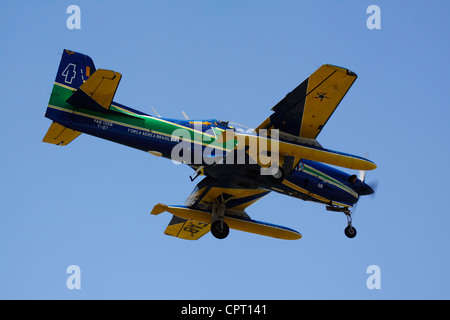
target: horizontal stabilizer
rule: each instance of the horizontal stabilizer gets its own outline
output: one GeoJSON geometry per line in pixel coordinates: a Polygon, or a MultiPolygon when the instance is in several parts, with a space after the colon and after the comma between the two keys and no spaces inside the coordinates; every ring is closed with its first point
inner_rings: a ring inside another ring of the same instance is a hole
{"type": "Polygon", "coordinates": [[[73,130],[69,128],[67,128],[55,122],[53,122],[47,132],[42,141],[48,143],[58,145],[62,145],[62,146],[66,145],[76,138],[81,134],[81,132],[73,130]]]}
{"type": "Polygon", "coordinates": [[[121,74],[112,70],[98,69],[90,76],[88,80],[83,83],[67,101],[69,103],[77,108],[88,109],[99,112],[106,112],[110,107],[121,78],[121,74]]]}
{"type": "MultiPolygon", "coordinates": [[[[285,227],[245,218],[233,217],[225,215],[224,220],[223,221],[232,229],[238,230],[271,237],[288,240],[296,240],[302,237],[300,233],[292,229],[285,227]]],[[[157,204],[153,209],[151,213],[154,216],[166,211],[182,219],[191,220],[205,224],[211,224],[211,214],[205,211],[193,209],[185,206],[170,206],[163,204],[157,204]]]]}

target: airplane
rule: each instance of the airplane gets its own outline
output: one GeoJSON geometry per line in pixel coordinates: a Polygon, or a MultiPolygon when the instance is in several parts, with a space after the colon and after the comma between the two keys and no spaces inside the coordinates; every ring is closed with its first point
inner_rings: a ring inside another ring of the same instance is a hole
{"type": "Polygon", "coordinates": [[[183,205],[169,205],[157,203],[151,211],[152,216],[167,212],[173,215],[164,234],[188,240],[197,240],[210,231],[215,238],[224,239],[232,229],[280,239],[295,240],[302,238],[301,233],[291,228],[252,219],[246,212],[247,207],[273,192],[324,205],[327,210],[344,213],[348,219],[344,232],[348,238],[356,237],[356,230],[352,224],[352,211],[361,196],[374,194],[373,188],[365,182],[365,171],[376,169],[376,164],[366,158],[324,148],[316,139],[319,134],[358,76],[348,69],[325,63],[272,108],[272,113],[254,130],[244,130],[227,121],[212,119],[190,120],[184,112],[185,119],[180,120],[162,117],[155,111],[156,117],[112,101],[122,76],[119,72],[96,68],[92,59],[84,54],[64,49],[45,115],[53,121],[42,141],[64,147],[83,133],[104,139],[147,152],[153,155],[189,165],[194,171],[191,181],[203,176],[183,205]],[[357,170],[358,174],[341,171],[337,167],[357,170]]]}

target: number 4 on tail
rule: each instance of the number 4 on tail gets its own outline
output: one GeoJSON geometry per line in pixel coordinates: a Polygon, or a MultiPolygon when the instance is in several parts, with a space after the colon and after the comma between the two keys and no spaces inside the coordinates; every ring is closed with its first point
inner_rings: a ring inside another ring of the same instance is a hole
{"type": "Polygon", "coordinates": [[[64,81],[69,84],[72,84],[73,79],[76,77],[76,65],[71,63],[67,65],[67,66],[62,73],[62,77],[63,75],[65,79],[64,81]]]}

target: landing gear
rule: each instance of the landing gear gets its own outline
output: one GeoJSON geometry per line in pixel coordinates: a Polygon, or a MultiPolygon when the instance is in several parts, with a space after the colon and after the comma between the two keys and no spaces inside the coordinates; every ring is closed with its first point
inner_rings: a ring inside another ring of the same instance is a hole
{"type": "Polygon", "coordinates": [[[344,231],[345,235],[349,238],[353,238],[355,237],[357,233],[356,229],[352,226],[352,213],[349,209],[348,207],[340,207],[331,205],[326,207],[327,210],[330,211],[338,212],[342,212],[346,215],[347,219],[347,224],[348,224],[344,231]]]}
{"type": "Polygon", "coordinates": [[[227,237],[229,233],[229,228],[227,224],[223,221],[218,220],[214,222],[213,222],[211,226],[211,232],[214,237],[218,239],[223,239],[227,237]]]}
{"type": "Polygon", "coordinates": [[[354,238],[356,236],[357,232],[355,228],[352,226],[350,225],[346,227],[344,231],[345,235],[349,238],[354,238]]]}
{"type": "Polygon", "coordinates": [[[344,231],[345,235],[349,238],[353,238],[355,237],[357,233],[356,229],[352,226],[352,219],[350,210],[347,209],[344,213],[347,217],[348,225],[345,229],[344,231]]]}
{"type": "Polygon", "coordinates": [[[211,217],[211,232],[214,237],[218,239],[223,239],[227,237],[229,233],[229,227],[224,220],[225,212],[225,206],[226,202],[232,199],[232,196],[228,197],[222,194],[214,200],[212,208],[211,217]]]}

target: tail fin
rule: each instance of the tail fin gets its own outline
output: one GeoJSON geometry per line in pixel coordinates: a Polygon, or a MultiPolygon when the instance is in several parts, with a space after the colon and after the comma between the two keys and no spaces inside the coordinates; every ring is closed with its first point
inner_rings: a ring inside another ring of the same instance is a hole
{"type": "Polygon", "coordinates": [[[92,59],[86,55],[65,49],[62,56],[49,102],[45,116],[54,121],[43,140],[45,142],[60,145],[65,145],[77,137],[81,132],[75,131],[74,112],[77,109],[83,109],[102,113],[109,112],[111,104],[121,78],[121,74],[111,70],[100,69],[96,70],[92,59]]]}
{"type": "Polygon", "coordinates": [[[96,69],[92,59],[86,55],[65,49],[60,63],[55,81],[55,85],[64,87],[67,89],[72,89],[71,96],[64,101],[76,108],[88,109],[99,112],[105,112],[109,109],[121,78],[121,74],[112,70],[96,69]]]}
{"type": "Polygon", "coordinates": [[[43,142],[59,145],[66,145],[82,133],[71,129],[70,126],[72,120],[70,113],[64,112],[64,109],[71,111],[72,107],[66,103],[67,98],[71,96],[96,70],[93,60],[87,55],[65,49],[63,51],[49,103],[45,116],[53,121],[44,138],[43,142]]]}
{"type": "Polygon", "coordinates": [[[74,89],[78,89],[96,70],[95,66],[92,59],[88,56],[84,54],[72,51],[65,49],[62,56],[56,77],[55,82],[70,88],[74,89]]]}

